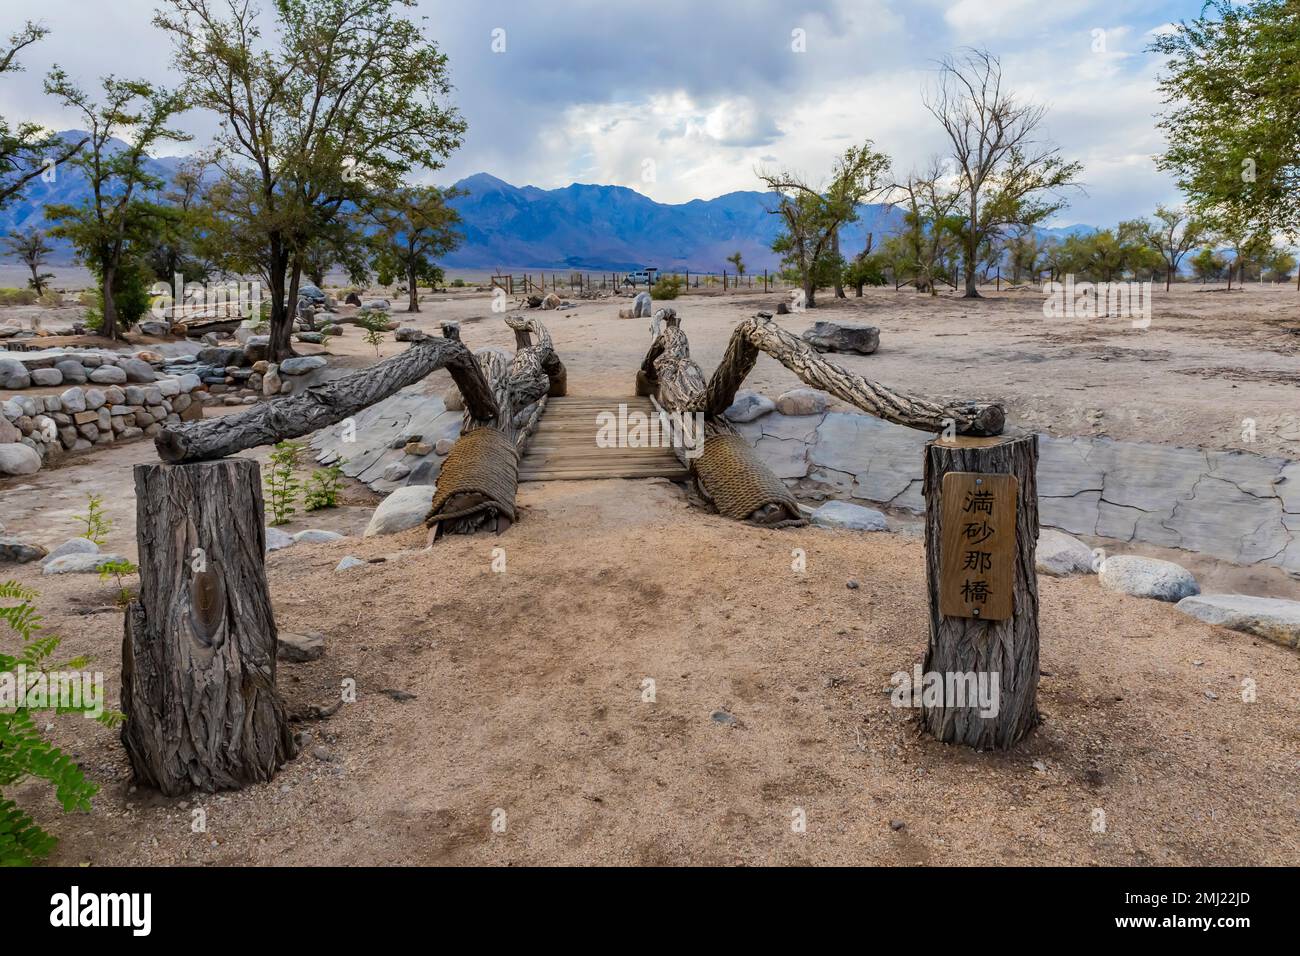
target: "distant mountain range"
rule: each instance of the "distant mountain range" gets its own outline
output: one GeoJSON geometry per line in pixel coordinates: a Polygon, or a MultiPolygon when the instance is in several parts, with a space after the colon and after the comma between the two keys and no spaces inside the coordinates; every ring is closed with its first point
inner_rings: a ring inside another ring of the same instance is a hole
{"type": "MultiPolygon", "coordinates": [[[[666,270],[731,271],[726,258],[739,250],[750,272],[778,268],[778,258],[769,247],[782,228],[771,192],[737,191],[711,199],[675,204],[659,203],[627,187],[575,183],[557,190],[514,186],[486,173],[477,173],[454,184],[469,194],[451,201],[462,218],[463,244],[440,262],[444,267],[471,269],[558,269],[622,271],[651,266],[666,270]]],[[[29,226],[47,227],[43,212],[46,203],[80,203],[89,197],[89,186],[79,171],[67,165],[58,168],[54,183],[32,180],[21,198],[0,211],[0,233],[29,226]]],[[[841,252],[850,257],[863,249],[867,233],[874,233],[877,241],[901,225],[901,212],[885,205],[863,205],[858,220],[841,232],[841,252]]],[[[169,181],[184,158],[148,159],[149,171],[169,181]]],[[[1049,236],[1093,231],[1093,226],[1075,226],[1041,230],[1049,236]]],[[[55,264],[67,264],[73,256],[67,243],[56,244],[55,264]]],[[[69,130],[59,136],[74,140],[82,134],[69,130]]]]}

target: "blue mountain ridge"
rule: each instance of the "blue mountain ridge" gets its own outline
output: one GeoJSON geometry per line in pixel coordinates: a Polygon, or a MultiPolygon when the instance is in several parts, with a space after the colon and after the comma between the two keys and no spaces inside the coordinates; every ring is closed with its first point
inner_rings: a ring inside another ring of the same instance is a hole
{"type": "MultiPolygon", "coordinates": [[[[778,268],[778,257],[769,247],[781,229],[780,218],[772,213],[776,201],[769,191],[736,191],[707,200],[696,199],[677,204],[659,203],[628,187],[577,183],[554,189],[513,185],[485,172],[462,179],[454,185],[468,194],[450,202],[462,218],[463,244],[440,261],[445,268],[480,269],[557,269],[622,271],[651,266],[666,270],[733,271],[726,258],[739,250],[749,272],[778,268]]],[[[79,204],[89,198],[89,186],[80,171],[66,164],[58,168],[53,184],[33,179],[21,196],[0,211],[0,234],[29,226],[45,228],[44,208],[47,203],[79,204]]],[[[874,233],[877,242],[901,224],[901,212],[887,205],[871,204],[859,208],[859,219],[841,231],[841,252],[848,258],[862,250],[868,233],[874,233]]],[[[169,181],[185,157],[149,158],[148,171],[169,181]]],[[[55,265],[72,261],[72,249],[64,242],[56,242],[55,265]]],[[[1091,226],[1070,226],[1042,231],[1054,235],[1093,231],[1091,226]]],[[[66,140],[80,136],[76,130],[58,134],[66,140]]]]}

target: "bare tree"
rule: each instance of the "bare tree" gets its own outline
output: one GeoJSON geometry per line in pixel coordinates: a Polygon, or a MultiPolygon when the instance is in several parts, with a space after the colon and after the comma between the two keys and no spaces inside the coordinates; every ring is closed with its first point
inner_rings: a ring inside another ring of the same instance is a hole
{"type": "Polygon", "coordinates": [[[28,284],[39,297],[44,293],[48,280],[54,277],[52,273],[40,272],[53,250],[48,244],[44,233],[32,226],[0,240],[0,245],[4,246],[12,256],[22,262],[29,270],[31,274],[28,284]]]}
{"type": "Polygon", "coordinates": [[[925,100],[927,109],[939,120],[949,138],[966,203],[966,218],[960,230],[964,256],[965,298],[978,298],[977,277],[981,246],[1000,237],[1007,225],[1036,225],[1066,205],[1057,195],[1062,188],[1075,185],[1081,164],[1063,161],[1056,146],[1035,140],[1046,111],[1043,106],[1022,102],[1004,87],[999,59],[986,51],[972,49],[940,61],[938,84],[925,100]]]}

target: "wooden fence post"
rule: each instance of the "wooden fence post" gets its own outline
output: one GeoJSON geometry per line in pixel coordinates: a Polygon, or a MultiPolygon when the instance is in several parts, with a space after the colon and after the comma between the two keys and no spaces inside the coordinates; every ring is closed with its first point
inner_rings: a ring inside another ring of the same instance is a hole
{"type": "Polygon", "coordinates": [[[141,464],[134,467],[141,590],[127,610],[123,643],[121,707],[126,716],[120,735],[136,778],[172,797],[196,790],[211,792],[269,780],[297,750],[276,683],[277,634],[265,572],[265,535],[259,465],[249,458],[230,458],[190,464],[141,464]]]}
{"type": "Polygon", "coordinates": [[[1034,558],[1039,527],[1036,485],[1037,436],[979,438],[962,436],[935,439],[926,446],[924,489],[926,504],[926,556],[930,621],[929,642],[924,665],[925,680],[942,680],[945,692],[939,702],[921,694],[922,727],[938,740],[984,749],[1014,747],[1039,721],[1036,699],[1039,675],[1038,595],[1034,558]],[[970,699],[970,687],[996,686],[995,694],[981,701],[970,699]],[[964,701],[948,694],[961,681],[968,690],[964,701]]]}

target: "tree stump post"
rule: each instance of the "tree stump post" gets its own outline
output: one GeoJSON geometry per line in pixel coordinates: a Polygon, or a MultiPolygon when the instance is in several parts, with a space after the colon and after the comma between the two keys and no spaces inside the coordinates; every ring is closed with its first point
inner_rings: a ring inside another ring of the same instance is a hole
{"type": "Polygon", "coordinates": [[[121,707],[127,718],[120,735],[137,779],[173,797],[194,790],[210,792],[267,781],[296,750],[282,701],[275,686],[277,634],[265,573],[265,536],[260,468],[253,459],[231,458],[184,465],[146,464],[134,466],[141,589],[126,615],[123,649],[121,707]]]}
{"type": "Polygon", "coordinates": [[[913,687],[920,699],[922,727],[938,740],[983,749],[1007,749],[1018,743],[1040,720],[1035,700],[1039,677],[1038,595],[1034,558],[1039,527],[1036,485],[1037,437],[1033,436],[984,438],[960,436],[936,439],[927,445],[924,472],[926,558],[930,620],[929,641],[924,666],[924,680],[943,680],[945,693],[940,700],[913,687]],[[946,693],[962,680],[967,691],[985,686],[996,680],[996,707],[983,706],[966,694],[964,701],[946,693]],[[979,488],[1001,490],[1000,499],[979,488]],[[945,500],[945,484],[957,500],[945,500]],[[1013,477],[977,480],[980,475],[1013,477]],[[1006,490],[1014,491],[1014,510],[1006,490]],[[1005,619],[995,605],[1004,603],[1005,619]],[[981,580],[991,585],[982,595],[981,580]],[[955,608],[962,616],[943,613],[955,608]],[[944,554],[945,544],[956,553],[944,554]]]}

